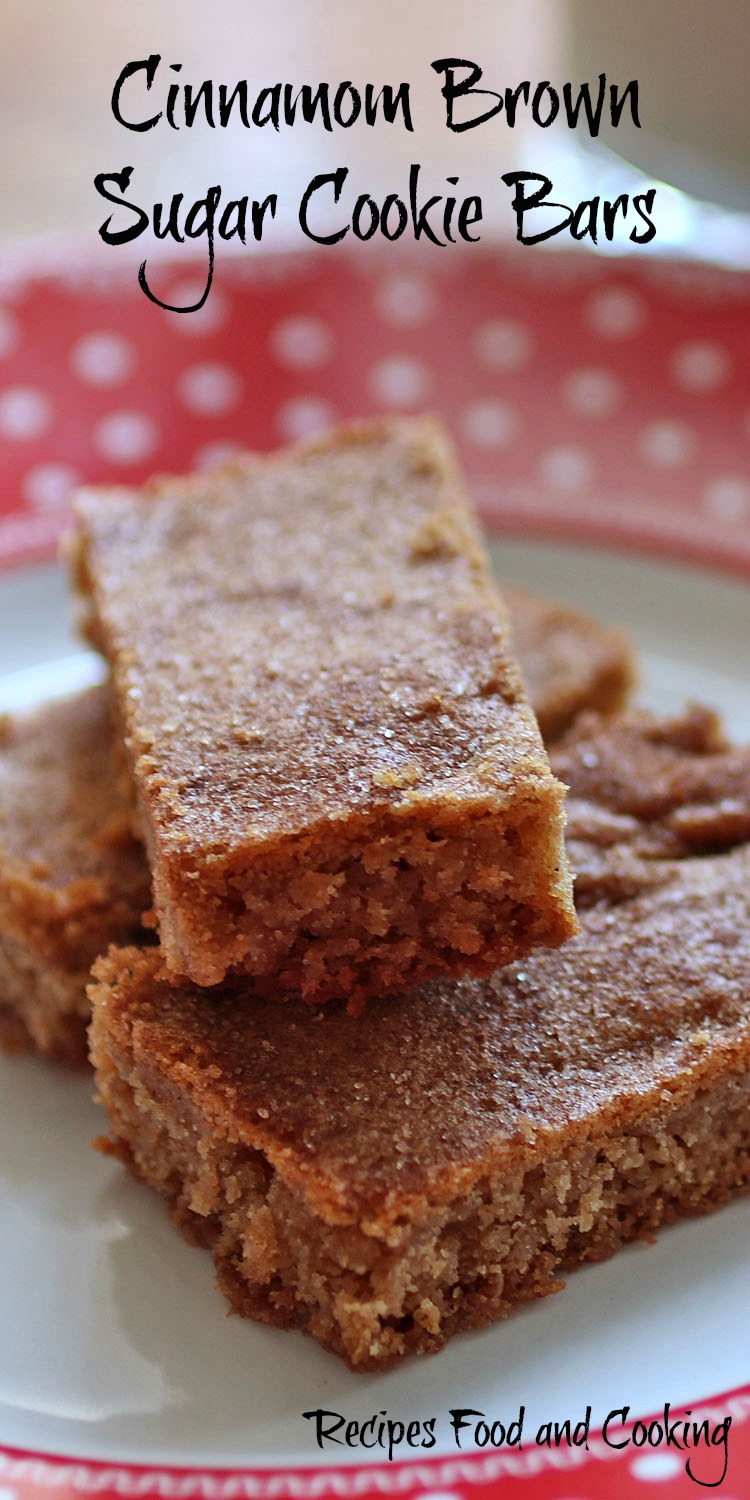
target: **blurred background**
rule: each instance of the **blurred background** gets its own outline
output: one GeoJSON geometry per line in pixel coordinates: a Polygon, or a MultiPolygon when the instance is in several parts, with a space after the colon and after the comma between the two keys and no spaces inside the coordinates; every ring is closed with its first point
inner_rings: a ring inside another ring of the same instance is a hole
{"type": "Polygon", "coordinates": [[[0,0],[0,567],[50,554],[66,525],[70,492],[84,481],[138,482],[152,472],[210,465],[239,446],[266,449],[356,414],[433,409],[449,422],[486,524],[523,534],[594,539],[750,569],[750,370],[750,165],[748,161],[750,6],[735,0],[366,0],[0,0]],[[410,84],[414,133],[397,124],[325,131],[321,123],[285,126],[172,129],[165,119],[144,134],[124,129],[110,111],[113,86],[125,64],[158,53],[163,58],[150,96],[135,82],[127,104],[163,110],[167,85],[247,81],[250,99],[272,84],[410,84]],[[173,306],[190,306],[206,286],[206,242],[163,245],[171,257],[158,263],[145,237],[121,248],[103,245],[96,231],[111,211],[94,189],[94,176],[133,167],[128,199],[148,209],[180,191],[189,205],[220,183],[225,198],[279,196],[278,214],[260,248],[313,253],[259,256],[236,241],[217,245],[215,282],[203,310],[185,317],[154,307],[139,290],[135,272],[145,257],[156,294],[173,306]],[[314,174],[349,167],[348,206],[360,192],[405,197],[411,162],[421,163],[425,195],[454,191],[483,198],[482,244],[446,251],[404,235],[398,245],[345,241],[343,252],[317,250],[296,221],[300,196],[314,174]],[[542,130],[522,108],[512,131],[503,114],[461,134],[447,131],[440,80],[429,64],[442,56],[473,60],[491,91],[549,79],[555,86],[639,81],[641,127],[603,125],[597,140],[559,118],[542,130]],[[511,193],[500,177],[513,169],[543,172],[554,182],[553,201],[569,205],[657,187],[656,238],[646,247],[630,242],[625,224],[592,255],[565,232],[539,249],[516,249],[511,193]]]}
{"type": "MultiPolygon", "coordinates": [[[[750,92],[745,79],[750,53],[750,7],[737,0],[462,0],[310,0],[35,0],[4,0],[0,8],[0,137],[3,157],[0,232],[5,239],[59,231],[95,233],[107,209],[92,187],[95,173],[133,165],[132,196],[145,206],[183,190],[189,202],[219,181],[229,195],[280,193],[274,243],[300,241],[295,205],[313,172],[353,166],[362,191],[404,191],[410,161],[419,161],[438,192],[447,173],[459,175],[462,189],[484,198],[483,238],[513,236],[515,225],[500,174],[518,167],[545,171],[567,204],[598,192],[610,197],[643,186],[638,170],[674,189],[661,191],[657,250],[685,251],[734,266],[750,264],[750,236],[745,215],[750,207],[750,92]],[[399,127],[368,129],[362,122],[329,135],[318,125],[279,130],[209,129],[206,124],[176,133],[165,124],[142,135],[118,127],[109,109],[112,86],[125,62],[155,52],[182,65],[181,82],[249,80],[252,91],[277,81],[411,82],[415,135],[399,127]],[[604,127],[597,143],[558,119],[547,131],[522,122],[511,132],[502,116],[460,136],[447,133],[439,82],[429,62],[442,55],[468,57],[482,65],[486,87],[501,89],[524,80],[595,81],[601,70],[623,86],[633,77],[640,79],[642,129],[604,127]],[[703,212],[695,199],[717,205],[703,212]]],[[[623,234],[616,249],[629,250],[623,234]]]]}

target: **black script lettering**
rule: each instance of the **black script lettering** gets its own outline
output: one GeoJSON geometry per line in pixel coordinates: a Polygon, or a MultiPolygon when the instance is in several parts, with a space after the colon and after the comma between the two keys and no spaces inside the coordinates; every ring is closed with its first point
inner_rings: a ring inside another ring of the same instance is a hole
{"type": "Polygon", "coordinates": [[[566,205],[545,202],[553,187],[552,181],[542,174],[522,171],[503,174],[502,179],[507,185],[517,187],[511,204],[516,214],[517,230],[517,240],[524,245],[532,245],[551,238],[569,225],[573,216],[572,210],[566,205]],[[552,226],[533,234],[527,233],[525,225],[525,217],[528,212],[541,206],[550,209],[561,209],[566,217],[552,226]],[[526,194],[525,185],[533,182],[542,184],[537,190],[526,194]]]}
{"type": "Polygon", "coordinates": [[[652,188],[644,194],[635,195],[633,201],[633,207],[646,226],[645,232],[639,233],[635,228],[631,231],[630,240],[639,244],[647,244],[656,236],[656,225],[651,217],[657,190],[652,188]]]}
{"type": "Polygon", "coordinates": [[[494,91],[476,88],[475,84],[483,77],[483,70],[475,63],[469,60],[454,58],[443,58],[432,62],[431,68],[439,74],[444,74],[445,80],[441,92],[446,101],[446,126],[454,132],[459,133],[475,127],[498,114],[503,108],[503,97],[494,91]],[[454,104],[456,99],[471,96],[494,99],[495,103],[481,113],[460,122],[455,119],[454,104]],[[469,76],[457,81],[455,76],[457,68],[467,70],[469,76]]]}
{"type": "Polygon", "coordinates": [[[146,59],[129,62],[120,73],[113,89],[111,104],[113,114],[118,123],[133,131],[143,132],[155,127],[161,117],[161,111],[144,121],[134,122],[127,119],[122,115],[120,108],[120,94],[126,81],[140,71],[144,71],[146,75],[146,88],[150,91],[161,58],[161,54],[152,54],[146,59]]]}
{"type": "Polygon", "coordinates": [[[335,1436],[345,1422],[345,1417],[332,1411],[320,1408],[302,1413],[304,1418],[315,1422],[316,1440],[319,1448],[322,1449],[326,1440],[341,1444],[344,1440],[335,1436]],[[332,1419],[327,1426],[326,1419],[332,1419]]]}
{"type": "Polygon", "coordinates": [[[299,211],[299,222],[304,234],[318,244],[329,245],[337,243],[343,239],[348,232],[349,226],[345,226],[341,229],[326,235],[316,233],[310,226],[308,214],[312,199],[320,190],[329,185],[333,187],[334,204],[338,204],[348,173],[348,168],[341,167],[330,173],[316,175],[309,184],[302,198],[299,211]]]}
{"type": "Polygon", "coordinates": [[[122,194],[128,188],[134,167],[124,167],[119,173],[104,173],[96,175],[94,181],[97,192],[109,202],[125,208],[137,216],[137,222],[126,229],[115,231],[110,229],[112,215],[99,228],[99,235],[108,245],[120,245],[137,239],[149,223],[149,215],[141,208],[128,202],[121,196],[116,197],[107,190],[107,184],[112,182],[116,184],[122,194]]]}

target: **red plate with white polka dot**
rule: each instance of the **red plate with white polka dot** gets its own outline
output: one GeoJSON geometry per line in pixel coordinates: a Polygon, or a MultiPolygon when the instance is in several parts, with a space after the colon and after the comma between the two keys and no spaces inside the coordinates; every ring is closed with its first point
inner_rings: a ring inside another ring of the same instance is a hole
{"type": "MultiPolygon", "coordinates": [[[[317,257],[225,259],[203,310],[190,316],[162,312],[138,291],[134,270],[75,268],[33,278],[25,266],[9,265],[0,287],[0,436],[1,442],[0,557],[5,564],[50,551],[61,530],[71,486],[82,480],[139,481],[149,473],[211,463],[237,445],[265,449],[344,417],[388,409],[434,408],[446,416],[460,444],[478,503],[487,522],[517,531],[606,539],[746,571],[750,566],[750,277],[706,268],[537,253],[457,254],[444,265],[438,253],[411,261],[321,252],[317,257]]],[[[163,300],[184,304],[196,295],[196,278],[166,264],[158,288],[163,300]]]]}
{"type": "MultiPolygon", "coordinates": [[[[716,703],[736,734],[750,735],[750,385],[750,277],[684,264],[525,252],[387,255],[224,258],[203,311],[185,317],[155,309],[111,251],[90,262],[74,248],[0,261],[0,707],[13,707],[90,680],[100,669],[70,633],[55,550],[67,522],[70,491],[80,481],[138,482],[152,472],[208,465],[238,447],[265,449],[351,415],[430,408],[443,414],[455,435],[500,570],[628,625],[642,650],[644,700],[668,709],[690,696],[716,703]]],[[[750,1203],[739,1203],[572,1277],[565,1291],[482,1333],[455,1340],[440,1356],[379,1377],[354,1377],[310,1341],[223,1316],[208,1257],[173,1234],[159,1202],[86,1144],[103,1126],[89,1083],[28,1059],[0,1059],[0,1154],[0,1500],[44,1500],[46,1493],[230,1500],[382,1495],[563,1500],[657,1494],[671,1500],[715,1483],[726,1500],[750,1496],[750,1203]],[[308,1413],[320,1408],[345,1420],[320,1449],[308,1413]],[[450,1412],[471,1408],[458,1447],[450,1412]],[[521,1445],[509,1439],[524,1408],[521,1445]]],[[[157,269],[161,298],[183,304],[201,294],[203,266],[165,260],[157,269]]]]}

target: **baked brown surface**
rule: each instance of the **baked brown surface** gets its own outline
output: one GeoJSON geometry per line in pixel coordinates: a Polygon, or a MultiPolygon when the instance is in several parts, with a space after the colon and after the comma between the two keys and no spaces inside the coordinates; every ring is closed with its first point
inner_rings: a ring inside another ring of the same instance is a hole
{"type": "Polygon", "coordinates": [[[588,709],[609,715],[624,708],[635,681],[634,651],[625,633],[598,620],[585,612],[563,603],[546,599],[515,583],[502,581],[502,593],[511,618],[512,632],[524,683],[545,743],[552,744],[567,731],[582,711],[588,709]]]}
{"type": "Polygon", "coordinates": [[[421,419],[362,424],[262,460],[251,457],[219,472],[157,483],[142,493],[120,490],[85,491],[79,500],[78,583],[90,606],[92,635],[109,659],[148,846],[161,944],[170,972],[208,986],[234,970],[250,973],[267,992],[320,1001],[346,994],[353,1009],[369,994],[394,991],[433,974],[488,971],[540,944],[560,944],[575,928],[562,835],[561,788],[554,780],[512,655],[506,612],[495,593],[448,445],[436,425],[421,419]]]}
{"type": "MultiPolygon", "coordinates": [[[[3,720],[0,746],[0,887],[5,893],[0,920],[0,1042],[8,1051],[34,1046],[59,1060],[84,1062],[89,1006],[85,993],[91,959],[113,941],[126,941],[136,932],[138,912],[149,903],[149,879],[144,854],[140,856],[123,820],[129,817],[126,788],[122,784],[107,702],[107,686],[41,708],[30,716],[3,720]],[[83,940],[76,954],[55,945],[63,906],[50,898],[50,879],[64,888],[66,902],[77,891],[75,908],[69,908],[83,940]]],[[[555,606],[523,589],[523,617],[516,616],[516,589],[509,590],[509,604],[523,673],[527,673],[526,644],[532,635],[537,642],[528,678],[534,708],[545,697],[544,651],[554,663],[559,657],[552,620],[567,634],[568,629],[555,606]]],[[[592,621],[582,640],[578,661],[580,702],[595,677],[588,671],[586,641],[608,630],[592,621]]]]}
{"type": "Polygon", "coordinates": [[[139,929],[139,915],[149,903],[149,881],[142,848],[133,835],[129,790],[117,768],[108,689],[100,687],[47,704],[34,712],[0,719],[0,1040],[13,1049],[26,1044],[55,1059],[78,1064],[86,1059],[86,1029],[89,1011],[85,988],[93,959],[111,942],[133,942],[139,929]]]}
{"type": "Polygon", "coordinates": [[[517,1302],[557,1290],[559,1273],[582,1261],[607,1257],[623,1243],[680,1215],[716,1206],[750,1183],[750,854],[746,848],[676,867],[672,881],[630,901],[585,912],[580,935],[558,953],[538,953],[487,981],[439,982],[351,1018],[336,1003],[317,1012],[248,1000],[246,995],[168,988],[154,952],[116,951],[97,964],[91,1051],[117,1146],[139,1175],[168,1196],[178,1222],[213,1248],[222,1289],[236,1311],[280,1325],[302,1327],[357,1368],[373,1368],[438,1348],[452,1333],[501,1317],[517,1302]]]}
{"type": "MultiPolygon", "coordinates": [[[[91,1041],[99,1088],[110,1117],[113,1149],[169,1200],[177,1224],[214,1250],[220,1285],[235,1310],[264,1321],[303,1328],[358,1369],[382,1368],[409,1353],[434,1351],[453,1333],[503,1317],[514,1304],[559,1289],[559,1275],[681,1215],[713,1208],[750,1184],[750,845],[717,854],[641,860],[644,886],[607,895],[581,913],[581,932],[558,952],[538,952],[485,980],[435,981],[352,1017],[337,1002],[318,1010],[257,1000],[241,979],[213,991],[171,986],[157,952],[111,951],[95,968],[91,1041]]],[[[675,770],[681,733],[683,766],[693,764],[711,731],[689,715],[661,728],[675,770]]],[[[658,726],[640,718],[640,733],[612,726],[596,740],[602,767],[610,744],[630,738],[632,757],[650,755],[658,726]]],[[[726,784],[714,761],[719,802],[726,784]]]]}
{"type": "Polygon", "coordinates": [[[555,772],[568,787],[566,844],[575,873],[575,898],[578,909],[602,899],[617,901],[668,877],[672,859],[718,852],[750,840],[750,748],[728,746],[716,714],[697,706],[671,717],[662,717],[635,711],[610,722],[595,714],[584,714],[560,745],[551,752],[555,772]]]}

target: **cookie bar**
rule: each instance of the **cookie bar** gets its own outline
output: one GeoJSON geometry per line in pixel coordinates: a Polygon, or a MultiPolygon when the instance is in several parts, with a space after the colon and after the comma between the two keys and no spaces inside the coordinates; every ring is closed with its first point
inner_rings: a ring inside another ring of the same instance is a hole
{"type": "Polygon", "coordinates": [[[139,915],[149,904],[149,878],[141,846],[133,834],[128,782],[118,771],[108,689],[97,687],[31,712],[0,719],[0,1039],[10,1048],[29,1046],[62,1062],[82,1063],[87,1056],[86,1031],[90,1011],[85,991],[92,961],[111,942],[133,942],[139,931],[139,915]]]}
{"type": "Polygon", "coordinates": [[[453,1334],[503,1317],[513,1305],[560,1289],[560,1274],[583,1262],[600,1259],[679,1216],[714,1208],[750,1184],[750,850],[747,845],[724,855],[674,862],[670,881],[613,907],[603,903],[583,913],[580,934],[558,952],[541,951],[485,980],[438,981],[353,1017],[338,1003],[317,1009],[260,1002],[240,982],[217,993],[168,985],[157,951],[115,950],[97,964],[93,998],[92,1057],[113,1133],[111,1147],[170,1201],[175,1220],[192,1238],[212,1247],[221,1288],[235,1311],[279,1326],[302,1328],[358,1370],[384,1368],[408,1354],[435,1351],[453,1334]]]}
{"type": "Polygon", "coordinates": [[[303,1328],[358,1369],[380,1368],[409,1353],[436,1350],[452,1333],[503,1317],[514,1304],[558,1289],[560,1273],[597,1258],[683,1214],[708,1210],[750,1184],[750,782],[750,751],[727,748],[714,716],[695,710],[669,721],[638,714],[621,723],[592,722],[565,751],[579,861],[591,876],[583,891],[580,933],[558,952],[540,951],[488,978],[434,982],[352,1018],[337,1002],[318,1011],[257,1001],[241,979],[211,992],[170,984],[157,952],[113,951],[95,967],[91,1050],[112,1130],[111,1148],[169,1200],[175,1220],[189,1235],[213,1248],[221,1287],[235,1311],[282,1326],[303,1328]]]}
{"type": "MultiPolygon", "coordinates": [[[[15,844],[16,872],[29,876],[27,833],[29,809],[34,809],[34,859],[58,868],[61,847],[67,860],[66,889],[77,884],[79,900],[75,918],[79,931],[89,936],[72,967],[50,948],[50,922],[33,924],[29,904],[22,916],[17,896],[14,922],[0,915],[0,1040],[9,1048],[35,1046],[58,1060],[83,1062],[86,1055],[86,1028],[90,1010],[85,991],[90,960],[112,942],[126,942],[138,929],[138,913],[149,904],[149,878],[145,858],[127,830],[128,806],[117,762],[107,687],[102,687],[3,721],[0,749],[0,888],[8,890],[11,843],[15,844]],[[100,885],[81,887],[80,881],[90,877],[92,855],[98,863],[99,878],[106,865],[104,899],[100,885]],[[119,826],[124,834],[121,841],[99,839],[100,830],[119,826]]],[[[516,589],[506,592],[520,661],[536,712],[546,699],[546,654],[552,663],[560,655],[552,617],[567,637],[569,627],[547,600],[523,591],[523,619],[516,615],[516,589]],[[526,642],[532,634],[537,640],[527,673],[526,642]]],[[[586,703],[586,644],[582,639],[578,658],[581,703],[586,703]]],[[[38,920],[40,895],[49,898],[49,883],[44,877],[33,886],[38,920]]],[[[608,628],[590,620],[586,635],[592,642],[608,628]]]]}
{"type": "Polygon", "coordinates": [[[543,598],[520,585],[503,580],[502,593],[510,614],[513,638],[525,686],[546,744],[560,740],[582,711],[589,709],[608,715],[623,709],[635,682],[634,652],[626,634],[569,605],[543,598]]]}
{"type": "Polygon", "coordinates": [[[750,841],[750,749],[728,745],[716,714],[696,706],[670,718],[636,711],[612,721],[586,713],[551,754],[555,773],[568,785],[566,842],[575,873],[575,898],[578,909],[604,899],[613,903],[669,877],[671,860],[713,853],[750,841]]]}
{"type": "Polygon", "coordinates": [[[369,994],[387,994],[437,974],[490,971],[539,945],[558,945],[576,928],[562,834],[562,786],[554,779],[513,657],[506,611],[495,592],[446,439],[435,423],[414,419],[358,425],[261,460],[251,456],[222,471],[154,484],[142,493],[116,489],[84,492],[78,503],[77,578],[90,607],[90,633],[109,660],[148,849],[163,958],[171,974],[211,986],[230,972],[246,972],[265,993],[317,1002],[345,995],[355,1011],[369,994]]]}

